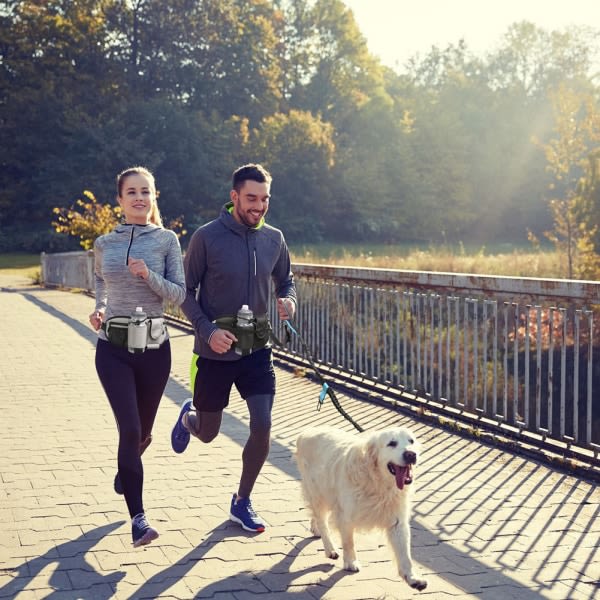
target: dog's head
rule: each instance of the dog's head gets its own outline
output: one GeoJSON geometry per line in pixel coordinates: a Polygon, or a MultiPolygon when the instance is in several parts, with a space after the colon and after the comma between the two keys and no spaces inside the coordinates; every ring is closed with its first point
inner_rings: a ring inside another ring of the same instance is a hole
{"type": "Polygon", "coordinates": [[[390,474],[388,476],[395,477],[396,485],[400,490],[413,481],[412,467],[417,463],[418,453],[418,444],[413,432],[403,427],[397,427],[371,433],[366,446],[368,457],[373,462],[373,467],[390,474]]]}

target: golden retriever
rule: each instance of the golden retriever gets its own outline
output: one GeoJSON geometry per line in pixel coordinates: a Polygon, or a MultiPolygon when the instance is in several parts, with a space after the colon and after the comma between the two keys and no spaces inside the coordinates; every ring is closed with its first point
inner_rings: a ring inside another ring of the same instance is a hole
{"type": "Polygon", "coordinates": [[[316,427],[304,431],[298,436],[295,457],[301,476],[302,491],[311,515],[311,531],[322,538],[326,556],[337,560],[339,553],[331,538],[328,521],[341,533],[344,569],[357,572],[360,568],[354,546],[354,530],[384,529],[397,561],[399,573],[411,587],[420,591],[426,588],[428,582],[414,574],[410,548],[410,503],[409,490],[413,480],[413,467],[417,461],[418,454],[415,436],[407,428],[397,427],[375,432],[351,433],[328,427],[316,427]]]}

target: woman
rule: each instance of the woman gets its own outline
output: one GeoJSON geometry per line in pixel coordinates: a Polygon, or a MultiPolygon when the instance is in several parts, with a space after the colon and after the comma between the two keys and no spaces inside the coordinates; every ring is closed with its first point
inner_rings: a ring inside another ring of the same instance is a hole
{"type": "Polygon", "coordinates": [[[158,537],[158,532],[149,525],[145,515],[142,496],[143,484],[143,468],[141,455],[150,443],[152,428],[171,367],[171,350],[167,331],[162,319],[164,300],[180,305],[186,294],[181,250],[177,236],[172,231],[164,229],[158,208],[154,177],[146,168],[132,167],[117,176],[118,202],[125,220],[111,232],[98,238],[95,243],[96,307],[88,319],[98,334],[95,362],[98,374],[116,419],[119,433],[118,470],[115,480],[115,492],[123,493],[132,521],[133,546],[138,547],[149,543],[158,537]],[[149,318],[128,334],[129,317],[139,308],[149,318]],[[135,341],[138,348],[127,348],[135,341]]]}

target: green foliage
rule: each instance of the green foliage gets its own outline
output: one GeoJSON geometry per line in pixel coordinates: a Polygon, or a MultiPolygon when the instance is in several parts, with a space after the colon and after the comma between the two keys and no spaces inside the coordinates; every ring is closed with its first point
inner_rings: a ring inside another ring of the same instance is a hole
{"type": "Polygon", "coordinates": [[[0,270],[7,271],[26,269],[39,266],[40,262],[39,254],[17,253],[0,253],[0,270]]]}
{"type": "Polygon", "coordinates": [[[112,206],[108,204],[99,204],[92,192],[87,190],[83,193],[87,201],[78,199],[73,207],[67,209],[55,207],[53,211],[57,219],[52,224],[57,233],[64,233],[78,238],[81,246],[84,250],[90,250],[96,238],[113,230],[118,223],[122,212],[120,206],[112,206]]]}
{"type": "Polygon", "coordinates": [[[556,115],[555,136],[543,146],[548,164],[548,170],[554,175],[553,191],[564,194],[550,199],[549,204],[553,219],[553,229],[544,233],[566,259],[567,264],[566,277],[571,278],[595,279],[600,275],[599,214],[600,204],[598,200],[598,162],[600,154],[596,148],[600,140],[600,114],[594,96],[586,90],[561,85],[552,96],[556,115]]]}
{"type": "MultiPolygon", "coordinates": [[[[48,216],[56,205],[76,207],[81,189],[93,189],[101,199],[115,196],[114,175],[129,165],[142,164],[154,171],[161,194],[160,207],[166,221],[182,217],[190,229],[216,216],[228,196],[230,174],[237,165],[261,160],[274,174],[271,218],[291,240],[373,241],[397,243],[405,239],[437,243],[462,239],[486,244],[497,239],[524,241],[528,227],[537,236],[552,228],[557,212],[552,213],[544,196],[551,178],[555,182],[552,198],[573,200],[571,217],[579,229],[573,275],[591,274],[590,263],[598,247],[598,177],[582,159],[572,177],[562,177],[558,160],[539,150],[550,147],[554,128],[561,125],[549,94],[564,83],[597,96],[597,83],[589,75],[591,60],[598,48],[597,32],[590,30],[543,31],[529,23],[513,23],[493,54],[475,58],[463,41],[413,58],[401,74],[382,67],[369,50],[349,8],[340,0],[47,0],[0,1],[0,100],[3,110],[0,137],[0,248],[63,249],[70,237],[50,230],[48,216]]],[[[590,123],[579,113],[575,123],[590,123]]]]}
{"type": "Polygon", "coordinates": [[[310,113],[292,110],[287,114],[279,113],[264,119],[256,130],[252,130],[252,139],[250,144],[257,156],[270,167],[274,180],[272,188],[273,199],[271,203],[270,218],[275,223],[281,226],[289,240],[318,240],[325,235],[324,222],[306,218],[311,214],[325,214],[328,205],[327,186],[331,176],[335,152],[332,126],[314,117],[310,113]],[[315,198],[319,198],[320,208],[315,207],[315,198]]]}

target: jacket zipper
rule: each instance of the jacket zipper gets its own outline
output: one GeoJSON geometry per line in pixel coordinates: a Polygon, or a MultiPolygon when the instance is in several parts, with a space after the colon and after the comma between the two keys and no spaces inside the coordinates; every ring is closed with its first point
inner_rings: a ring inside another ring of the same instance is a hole
{"type": "Polygon", "coordinates": [[[127,249],[125,265],[127,266],[131,247],[133,242],[134,232],[134,227],[132,226],[130,239],[129,244],[127,249]]]}
{"type": "Polygon", "coordinates": [[[250,235],[246,232],[246,240],[248,252],[249,265],[248,280],[248,287],[247,291],[248,295],[248,305],[252,308],[253,295],[252,294],[253,289],[252,280],[252,275],[253,273],[256,280],[257,272],[257,266],[256,247],[252,248],[252,255],[250,252],[250,235]]]}

